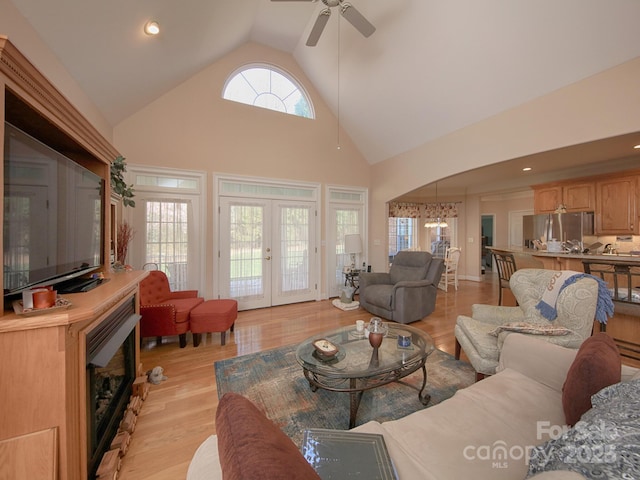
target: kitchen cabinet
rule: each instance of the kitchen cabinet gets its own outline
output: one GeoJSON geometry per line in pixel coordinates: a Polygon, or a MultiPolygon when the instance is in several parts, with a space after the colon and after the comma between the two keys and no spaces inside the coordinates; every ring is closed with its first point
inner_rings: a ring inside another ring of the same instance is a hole
{"type": "Polygon", "coordinates": [[[567,212],[572,212],[595,211],[595,202],[596,198],[594,181],[575,182],[560,182],[558,183],[534,186],[534,213],[554,213],[560,204],[564,205],[567,212]]]}
{"type": "Polygon", "coordinates": [[[595,211],[596,203],[595,186],[593,182],[582,182],[569,184],[562,187],[562,202],[565,206],[568,212],[595,211]]]}
{"type": "Polygon", "coordinates": [[[544,187],[540,188],[534,187],[534,214],[549,213],[553,213],[562,202],[562,186],[557,185],[555,186],[544,187]]]}
{"type": "Polygon", "coordinates": [[[582,272],[583,270],[582,260],[578,258],[569,257],[566,255],[553,256],[549,254],[539,255],[531,254],[534,258],[542,263],[544,269],[551,270],[572,270],[582,272]]]}
{"type": "Polygon", "coordinates": [[[596,214],[595,231],[596,235],[625,235],[639,234],[637,208],[638,176],[630,175],[604,179],[596,181],[596,214]]]}
{"type": "Polygon", "coordinates": [[[590,211],[595,211],[595,235],[640,235],[638,197],[640,190],[640,171],[633,170],[596,177],[589,177],[532,186],[534,193],[534,213],[553,213],[561,203],[565,206],[567,212],[590,211]]]}

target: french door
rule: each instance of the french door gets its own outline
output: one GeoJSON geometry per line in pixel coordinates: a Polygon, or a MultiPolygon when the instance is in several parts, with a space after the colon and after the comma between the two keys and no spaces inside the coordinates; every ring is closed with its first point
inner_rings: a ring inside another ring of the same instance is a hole
{"type": "Polygon", "coordinates": [[[221,296],[236,299],[241,310],[313,300],[316,296],[316,274],[315,270],[317,250],[315,243],[316,206],[314,202],[230,197],[220,196],[220,224],[219,278],[221,296]]]}

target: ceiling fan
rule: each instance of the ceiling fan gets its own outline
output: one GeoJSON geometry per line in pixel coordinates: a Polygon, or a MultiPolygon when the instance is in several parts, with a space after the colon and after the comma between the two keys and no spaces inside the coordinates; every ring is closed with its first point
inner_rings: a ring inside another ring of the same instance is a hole
{"type": "MultiPolygon", "coordinates": [[[[320,11],[307,40],[306,45],[315,47],[331,15],[331,8],[339,6],[340,14],[360,32],[364,37],[368,37],[375,32],[375,27],[351,4],[342,0],[321,0],[327,8],[320,11]]],[[[271,0],[274,1],[311,1],[315,2],[319,0],[271,0]]]]}

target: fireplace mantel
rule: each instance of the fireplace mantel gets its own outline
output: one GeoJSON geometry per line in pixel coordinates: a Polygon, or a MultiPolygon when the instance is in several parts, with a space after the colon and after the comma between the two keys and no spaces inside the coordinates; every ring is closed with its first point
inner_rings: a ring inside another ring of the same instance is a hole
{"type": "Polygon", "coordinates": [[[58,326],[67,326],[71,327],[75,324],[82,323],[100,316],[106,311],[110,309],[130,292],[131,283],[136,284],[149,273],[140,271],[104,273],[106,281],[95,289],[99,296],[91,295],[86,293],[64,294],[64,298],[70,301],[72,305],[67,309],[59,310],[41,315],[27,316],[22,316],[15,313],[7,312],[0,318],[0,333],[58,326]]]}
{"type": "MultiPolygon", "coordinates": [[[[87,479],[87,434],[86,413],[87,409],[86,360],[86,334],[95,328],[118,307],[134,298],[138,309],[138,284],[149,272],[143,271],[104,274],[109,281],[88,292],[66,295],[73,305],[62,313],[29,317],[6,314],[0,318],[0,376],[2,383],[0,390],[0,457],[13,459],[19,468],[34,468],[30,472],[52,471],[51,479],[87,479]]],[[[15,466],[10,462],[0,465],[0,478],[15,466]]],[[[139,365],[139,336],[136,328],[136,365],[139,365]]],[[[24,478],[36,478],[26,473],[24,478]]]]}

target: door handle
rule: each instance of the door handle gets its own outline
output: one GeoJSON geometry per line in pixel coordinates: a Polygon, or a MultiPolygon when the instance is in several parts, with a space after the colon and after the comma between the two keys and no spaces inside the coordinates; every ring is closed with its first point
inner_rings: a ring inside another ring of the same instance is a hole
{"type": "Polygon", "coordinates": [[[271,256],[267,256],[266,258],[265,256],[265,260],[271,260],[271,256]]]}

